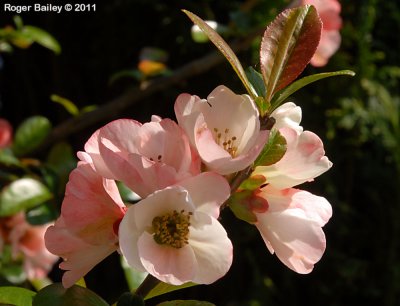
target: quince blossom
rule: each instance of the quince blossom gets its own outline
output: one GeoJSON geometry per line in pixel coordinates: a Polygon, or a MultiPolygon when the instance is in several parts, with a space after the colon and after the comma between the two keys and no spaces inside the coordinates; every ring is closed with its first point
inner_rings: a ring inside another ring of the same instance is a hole
{"type": "Polygon", "coordinates": [[[121,222],[119,230],[120,244],[121,251],[130,266],[140,271],[146,271],[163,282],[178,285],[191,281],[200,284],[208,284],[214,282],[226,274],[232,264],[232,245],[223,226],[218,222],[219,210],[223,202],[229,197],[230,191],[229,185],[224,178],[214,173],[203,173],[181,182],[177,185],[157,191],[129,208],[121,222]]]}
{"type": "Polygon", "coordinates": [[[0,218],[0,254],[2,253],[5,245],[11,245],[11,255],[13,260],[22,260],[25,274],[28,279],[38,279],[46,277],[48,273],[59,258],[48,251],[45,246],[44,239],[45,232],[50,224],[36,225],[38,226],[31,225],[26,221],[25,214],[21,212],[13,216],[0,218]]]}
{"type": "Polygon", "coordinates": [[[60,264],[60,268],[66,271],[63,276],[62,280],[64,287],[68,288],[85,275],[97,264],[109,255],[118,249],[118,225],[124,215],[126,208],[121,198],[115,182],[104,178],[94,171],[88,155],[84,155],[86,162],[80,162],[77,168],[71,172],[69,181],[66,187],[65,197],[61,209],[61,215],[54,224],[47,231],[45,237],[46,246],[49,251],[62,257],[64,261],[60,264]]]}
{"type": "Polygon", "coordinates": [[[300,125],[301,117],[301,109],[292,102],[283,104],[270,115],[276,120],[273,128],[277,128],[286,141],[287,145],[286,151],[281,160],[271,166],[257,166],[252,175],[261,175],[265,177],[267,185],[257,192],[257,197],[267,201],[267,210],[260,212],[252,210],[258,220],[255,224],[259,230],[271,254],[275,252],[277,256],[286,266],[299,273],[307,273],[311,272],[315,263],[319,261],[325,250],[326,245],[325,236],[322,228],[328,221],[332,214],[332,209],[329,203],[325,198],[314,195],[308,192],[292,188],[291,187],[310,181],[331,168],[332,164],[326,156],[321,139],[315,134],[309,131],[304,131],[300,125]]]}
{"type": "Polygon", "coordinates": [[[214,89],[210,94],[207,99],[200,99],[199,97],[186,94],[181,94],[177,99],[175,103],[175,113],[179,124],[185,131],[189,137],[191,143],[196,149],[202,160],[209,169],[223,175],[230,174],[242,170],[251,164],[261,151],[266,140],[268,132],[260,130],[259,113],[252,99],[247,95],[237,95],[225,86],[221,85],[214,89]]]}
{"type": "MultiPolygon", "coordinates": [[[[101,176],[111,179],[122,181],[133,191],[143,198],[157,190],[162,189],[194,175],[200,173],[200,158],[191,150],[188,138],[180,127],[174,121],[153,116],[151,122],[142,124],[134,120],[126,119],[115,120],[96,131],[85,145],[85,150],[91,157],[96,170],[101,176]]],[[[82,151],[77,155],[82,159],[82,151]]]]}

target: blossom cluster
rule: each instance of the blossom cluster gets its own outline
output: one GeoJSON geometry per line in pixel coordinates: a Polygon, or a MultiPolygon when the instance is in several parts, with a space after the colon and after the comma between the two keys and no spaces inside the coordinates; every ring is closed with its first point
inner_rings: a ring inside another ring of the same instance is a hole
{"type": "Polygon", "coordinates": [[[66,270],[63,276],[63,286],[70,287],[107,256],[116,251],[123,255],[129,265],[136,270],[147,272],[163,282],[178,285],[188,282],[207,284],[214,282],[227,273],[233,261],[233,247],[225,228],[219,221],[220,211],[229,205],[229,198],[240,190],[232,187],[232,182],[241,174],[247,174],[244,179],[263,176],[265,183],[256,188],[240,204],[256,217],[253,223],[258,229],[269,251],[275,254],[289,268],[299,273],[309,273],[324,252],[326,243],[322,228],[332,215],[331,207],[326,199],[293,187],[312,180],[333,166],[325,155],[322,142],[318,136],[300,126],[301,108],[290,102],[282,105],[270,114],[275,124],[267,129],[261,125],[259,111],[254,100],[248,94],[239,95],[222,85],[216,88],[204,99],[188,94],[179,94],[174,107],[177,121],[153,116],[149,122],[143,124],[131,119],[116,120],[98,129],[85,144],[84,151],[78,152],[79,161],[76,169],[70,174],[59,219],[46,232],[45,240],[47,249],[64,259],[59,268],[66,270]],[[280,160],[271,165],[256,166],[255,162],[274,131],[278,131],[285,138],[287,145],[286,152],[280,160]],[[117,184],[122,183],[141,198],[136,204],[123,203],[117,184]]]}

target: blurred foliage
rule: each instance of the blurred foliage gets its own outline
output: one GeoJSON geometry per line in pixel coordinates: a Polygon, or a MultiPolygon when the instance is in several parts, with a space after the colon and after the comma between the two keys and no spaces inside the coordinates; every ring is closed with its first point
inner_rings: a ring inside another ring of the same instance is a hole
{"type": "MultiPolygon", "coordinates": [[[[354,78],[330,78],[311,85],[288,98],[303,107],[303,126],[319,135],[324,141],[327,154],[334,164],[333,169],[303,188],[328,198],[334,209],[333,218],[325,228],[328,250],[310,275],[298,275],[290,271],[269,253],[255,228],[239,224],[228,210],[221,217],[235,246],[234,263],[228,275],[211,286],[197,286],[167,294],[162,300],[202,298],[220,306],[307,305],[398,305],[400,298],[400,146],[400,59],[398,53],[400,49],[400,3],[395,0],[374,0],[358,1],[342,0],[342,47],[325,68],[308,67],[303,75],[349,69],[357,72],[354,78]]],[[[16,48],[12,54],[2,54],[0,69],[0,114],[19,127],[29,117],[42,115],[55,125],[89,105],[100,104],[138,83],[122,77],[108,86],[109,79],[119,71],[137,71],[142,48],[149,46],[163,50],[169,56],[165,63],[171,71],[213,50],[212,44],[199,44],[192,41],[190,32],[191,24],[179,9],[185,8],[206,19],[215,20],[227,28],[222,35],[227,40],[246,35],[254,28],[266,26],[290,1],[249,0],[245,1],[200,1],[120,0],[98,5],[96,13],[55,15],[47,14],[29,14],[22,16],[25,22],[47,30],[58,39],[63,48],[63,54],[57,57],[43,48],[32,48],[23,52],[16,48]],[[54,92],[75,102],[76,109],[63,100],[56,99],[68,112],[49,100],[54,92]]],[[[99,125],[72,136],[48,151],[34,149],[42,137],[34,137],[33,143],[14,151],[14,146],[0,151],[0,179],[2,189],[20,179],[32,179],[44,186],[53,197],[28,207],[44,216],[59,209],[69,171],[75,166],[74,152],[82,149],[84,141],[99,125]]],[[[241,93],[244,89],[226,62],[203,75],[191,79],[143,101],[119,116],[148,121],[152,113],[172,117],[172,107],[177,94],[187,92],[204,97],[219,84],[224,84],[241,93]]],[[[87,279],[88,286],[108,301],[115,301],[127,288],[117,253],[89,273],[87,279]],[[104,281],[104,274],[114,282],[104,281]]],[[[247,51],[238,55],[244,67],[251,66],[259,70],[259,40],[247,51]]],[[[0,41],[13,46],[13,41],[4,32],[14,20],[10,17],[1,23],[0,41]]],[[[61,273],[55,270],[51,276],[58,281],[61,273]]],[[[162,302],[156,298],[149,300],[149,306],[162,302]]],[[[37,219],[30,219],[33,224],[44,222],[37,219]]]]}

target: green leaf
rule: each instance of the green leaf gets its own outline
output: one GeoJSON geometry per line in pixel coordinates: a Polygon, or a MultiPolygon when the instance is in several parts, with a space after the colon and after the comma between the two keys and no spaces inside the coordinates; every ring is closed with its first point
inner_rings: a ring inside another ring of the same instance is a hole
{"type": "Polygon", "coordinates": [[[285,88],[275,94],[274,95],[271,101],[271,106],[270,113],[274,110],[281,104],[291,95],[303,87],[307,85],[325,78],[344,75],[345,76],[353,76],[356,74],[352,71],[348,70],[341,70],[341,71],[321,73],[308,76],[302,78],[294,82],[285,88]]]}
{"type": "Polygon", "coordinates": [[[169,284],[163,282],[159,282],[146,296],[144,299],[146,300],[163,294],[181,289],[182,289],[198,285],[199,284],[197,284],[190,282],[177,286],[169,284]]]}
{"type": "Polygon", "coordinates": [[[108,306],[110,305],[106,302],[99,296],[92,291],[86,288],[80,286],[74,285],[67,289],[63,287],[61,283],[55,283],[44,288],[37,293],[33,300],[32,306],[72,306],[108,306]]]}
{"type": "Polygon", "coordinates": [[[284,155],[286,151],[286,144],[287,146],[286,140],[280,133],[277,129],[272,129],[270,133],[268,141],[254,163],[254,167],[261,166],[268,166],[273,164],[279,161],[284,155]]]}
{"type": "Polygon", "coordinates": [[[144,78],[144,74],[140,71],[136,69],[132,69],[134,70],[125,70],[119,71],[115,73],[111,76],[109,80],[109,84],[112,84],[118,80],[125,77],[132,78],[138,81],[142,81],[144,78]]]}
{"type": "Polygon", "coordinates": [[[252,67],[251,66],[247,68],[245,72],[249,81],[252,85],[256,92],[258,97],[264,97],[266,90],[262,74],[257,71],[252,67]]]}
{"type": "Polygon", "coordinates": [[[137,289],[144,280],[148,274],[147,272],[141,272],[129,266],[124,257],[122,255],[120,258],[121,266],[124,272],[125,277],[128,284],[128,286],[131,291],[137,289]]]}
{"type": "Polygon", "coordinates": [[[239,190],[250,190],[250,191],[258,189],[258,188],[266,182],[266,178],[262,175],[255,175],[248,178],[241,183],[238,189],[239,190]]]}
{"type": "Polygon", "coordinates": [[[0,303],[1,305],[5,304],[9,304],[19,306],[31,306],[32,304],[32,300],[36,293],[30,290],[24,288],[16,287],[10,287],[6,286],[8,287],[0,287],[0,303]]]}
{"type": "Polygon", "coordinates": [[[58,216],[58,213],[54,206],[49,203],[48,203],[29,209],[26,213],[26,219],[30,225],[40,225],[48,223],[55,220],[58,216]]]}
{"type": "Polygon", "coordinates": [[[209,302],[193,300],[175,300],[173,301],[169,301],[163,302],[157,305],[158,306],[215,306],[215,304],[209,302]]]}
{"type": "Polygon", "coordinates": [[[16,156],[20,156],[24,155],[30,152],[39,146],[47,136],[51,129],[51,124],[48,119],[42,116],[34,116],[25,120],[17,129],[15,135],[14,142],[12,148],[16,156]]]}
{"type": "Polygon", "coordinates": [[[182,10],[208,37],[220,51],[225,57],[229,62],[239,77],[249,94],[254,98],[258,95],[247,78],[246,74],[241,64],[236,55],[233,51],[220,35],[202,19],[196,15],[186,10],[182,10]]]}
{"type": "MultiPolygon", "coordinates": [[[[56,174],[58,190],[56,191],[59,193],[64,193],[65,186],[68,181],[70,172],[75,168],[77,164],[77,160],[73,151],[71,145],[65,142],[60,142],[52,146],[47,157],[47,161],[46,165],[56,174]]],[[[51,177],[50,175],[47,176],[51,177]]],[[[41,169],[44,170],[44,168],[41,169]]]]}
{"type": "Polygon", "coordinates": [[[313,56],[319,43],[322,23],[315,8],[309,5],[305,5],[297,8],[287,9],[280,14],[276,18],[267,28],[262,39],[260,51],[260,60],[261,70],[266,86],[266,91],[265,96],[267,101],[270,101],[274,93],[288,85],[302,72],[313,56]]]}
{"type": "Polygon", "coordinates": [[[20,211],[28,209],[43,203],[48,200],[52,198],[52,195],[45,185],[44,186],[41,182],[31,178],[22,178],[15,181],[3,188],[0,194],[0,216],[9,216],[14,214],[20,211]]]}
{"type": "Polygon", "coordinates": [[[0,149],[0,164],[3,164],[7,166],[21,166],[21,164],[19,160],[15,157],[11,149],[9,148],[3,148],[5,149],[0,149]]]}
{"type": "Polygon", "coordinates": [[[44,47],[52,51],[57,54],[61,54],[61,47],[57,40],[49,33],[44,30],[40,28],[28,25],[27,25],[22,28],[22,32],[29,37],[34,41],[44,47]]]}
{"type": "Polygon", "coordinates": [[[70,100],[55,94],[52,94],[50,97],[51,101],[52,101],[59,104],[63,106],[66,111],[70,114],[74,116],[78,116],[79,114],[79,110],[77,106],[70,100]]]}

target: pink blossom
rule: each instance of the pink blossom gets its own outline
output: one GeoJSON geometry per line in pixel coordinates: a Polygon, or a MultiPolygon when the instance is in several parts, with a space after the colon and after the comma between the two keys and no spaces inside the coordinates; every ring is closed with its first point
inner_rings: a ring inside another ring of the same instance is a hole
{"type": "Polygon", "coordinates": [[[140,271],[146,271],[161,281],[175,285],[179,285],[190,281],[201,284],[208,284],[214,282],[226,274],[232,264],[232,245],[225,230],[217,220],[221,204],[229,197],[230,189],[225,179],[215,173],[203,173],[181,182],[177,185],[157,191],[129,208],[120,225],[119,231],[121,251],[130,266],[140,271]]]}
{"type": "MultiPolygon", "coordinates": [[[[188,138],[180,127],[174,121],[153,116],[152,121],[144,124],[128,119],[122,119],[111,122],[94,133],[85,145],[85,150],[91,157],[97,172],[104,177],[124,182],[129,188],[140,196],[145,197],[156,190],[164,188],[200,172],[200,158],[191,150],[188,138]]],[[[78,156],[83,159],[81,151],[78,156]]]]}
{"type": "Polygon", "coordinates": [[[314,5],[318,12],[322,21],[323,25],[320,42],[317,48],[316,52],[311,60],[311,65],[318,67],[325,66],[330,58],[338,49],[341,43],[341,37],[339,31],[342,25],[342,20],[340,16],[341,7],[340,3],[336,0],[302,0],[301,4],[305,5],[306,4],[314,5]]]}
{"type": "Polygon", "coordinates": [[[44,278],[52,268],[58,257],[52,254],[46,249],[44,241],[44,234],[49,225],[47,224],[35,226],[31,225],[26,221],[24,213],[22,212],[12,216],[0,218],[0,253],[2,252],[5,245],[9,244],[11,247],[12,256],[13,260],[22,260],[25,274],[28,279],[37,279],[44,278]]]}
{"type": "Polygon", "coordinates": [[[236,95],[231,90],[226,87],[221,85],[212,91],[207,100],[187,94],[181,94],[177,99],[175,103],[175,113],[179,124],[185,131],[189,137],[191,143],[197,150],[202,160],[209,169],[218,173],[225,175],[242,170],[251,164],[261,151],[266,140],[267,135],[267,131],[260,131],[259,114],[257,108],[251,98],[247,95],[236,95]]]}
{"type": "Polygon", "coordinates": [[[288,267],[296,272],[304,274],[312,271],[314,264],[320,260],[326,248],[326,242],[324,233],[322,228],[328,221],[332,214],[332,210],[331,206],[325,198],[314,195],[308,192],[292,188],[279,190],[270,185],[266,185],[258,195],[264,198],[268,201],[268,210],[264,213],[258,213],[254,211],[257,218],[256,226],[260,232],[267,247],[272,254],[275,253],[280,260],[288,267]]]}
{"type": "Polygon", "coordinates": [[[124,215],[126,208],[120,197],[118,189],[114,181],[102,177],[94,171],[92,164],[85,162],[80,162],[77,168],[71,172],[69,181],[66,187],[65,197],[61,209],[61,215],[54,225],[47,230],[45,237],[46,245],[49,251],[62,257],[64,261],[60,264],[60,268],[66,270],[62,280],[64,287],[69,287],[85,275],[97,264],[106,257],[118,249],[118,238],[117,231],[119,223],[124,215]]]}
{"type": "Polygon", "coordinates": [[[305,131],[300,133],[289,127],[278,129],[287,141],[287,149],[284,156],[275,164],[268,166],[261,166],[257,167],[252,175],[262,175],[267,179],[267,183],[278,189],[282,189],[289,188],[307,182],[311,181],[315,178],[331,168],[332,164],[325,155],[323,144],[320,138],[315,134],[309,131],[305,131]]]}
{"type": "Polygon", "coordinates": [[[7,147],[11,145],[12,139],[13,130],[11,125],[7,120],[0,118],[0,149],[3,148],[7,147]]]}

